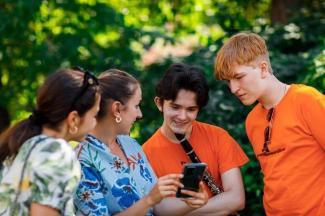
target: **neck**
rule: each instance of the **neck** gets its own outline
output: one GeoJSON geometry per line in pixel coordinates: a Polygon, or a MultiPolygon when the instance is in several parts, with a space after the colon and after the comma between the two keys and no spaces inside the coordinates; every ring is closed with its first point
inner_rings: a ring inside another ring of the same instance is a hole
{"type": "Polygon", "coordinates": [[[269,82],[269,84],[260,98],[259,101],[265,109],[269,109],[276,106],[282,100],[286,93],[288,88],[286,84],[281,82],[274,77],[275,81],[274,79],[273,82],[269,82]]]}
{"type": "Polygon", "coordinates": [[[61,138],[66,140],[69,141],[70,139],[67,132],[65,130],[61,130],[59,131],[43,126],[42,129],[42,134],[43,134],[50,137],[57,138],[61,138]]]}
{"type": "Polygon", "coordinates": [[[116,138],[117,136],[116,127],[115,127],[113,122],[107,122],[101,121],[103,122],[98,122],[94,130],[93,130],[89,133],[94,136],[103,142],[108,146],[116,144],[116,138]]]}
{"type": "MultiPolygon", "coordinates": [[[[163,124],[160,129],[162,134],[169,140],[175,143],[179,143],[179,141],[176,137],[174,132],[168,127],[163,123],[163,124]]],[[[190,136],[192,131],[193,126],[189,127],[185,133],[185,138],[188,139],[189,139],[190,136]]]]}

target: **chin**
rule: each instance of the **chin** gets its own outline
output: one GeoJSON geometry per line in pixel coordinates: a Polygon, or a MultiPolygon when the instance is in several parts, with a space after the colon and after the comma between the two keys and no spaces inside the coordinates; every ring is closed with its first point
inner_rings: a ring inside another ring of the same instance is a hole
{"type": "Polygon", "coordinates": [[[249,106],[255,103],[256,100],[241,100],[241,103],[246,106],[249,106]]]}
{"type": "Polygon", "coordinates": [[[170,128],[173,130],[171,130],[173,133],[184,134],[186,133],[186,128],[170,128]]]}

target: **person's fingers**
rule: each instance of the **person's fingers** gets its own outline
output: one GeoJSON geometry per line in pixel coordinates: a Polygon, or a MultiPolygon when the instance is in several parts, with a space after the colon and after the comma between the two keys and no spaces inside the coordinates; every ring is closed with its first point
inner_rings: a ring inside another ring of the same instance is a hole
{"type": "Polygon", "coordinates": [[[204,185],[203,181],[200,181],[199,186],[199,190],[200,192],[204,191],[204,185]]]}
{"type": "Polygon", "coordinates": [[[197,198],[201,199],[204,198],[204,194],[201,192],[197,192],[189,190],[182,189],[181,192],[182,193],[188,195],[193,198],[197,199],[197,198]]]}
{"type": "Polygon", "coordinates": [[[188,198],[182,198],[183,201],[186,202],[193,204],[204,204],[206,202],[204,198],[200,199],[202,198],[186,197],[188,198]]]}
{"type": "Polygon", "coordinates": [[[175,191],[175,193],[178,189],[178,187],[173,185],[160,185],[162,186],[158,186],[158,190],[161,192],[168,191],[175,191]]]}
{"type": "Polygon", "coordinates": [[[182,200],[189,206],[194,208],[198,208],[201,207],[206,204],[208,200],[208,196],[205,191],[199,192],[198,192],[187,190],[182,189],[181,192],[190,196],[191,197],[185,198],[180,199],[182,200]]]}
{"type": "Polygon", "coordinates": [[[178,174],[172,173],[174,174],[169,174],[161,177],[158,179],[171,179],[169,178],[177,179],[181,179],[183,176],[183,174],[178,174]]]}
{"type": "Polygon", "coordinates": [[[171,178],[166,178],[162,179],[159,179],[157,183],[159,185],[174,185],[178,187],[182,187],[180,188],[184,187],[182,183],[179,180],[171,178]]]}

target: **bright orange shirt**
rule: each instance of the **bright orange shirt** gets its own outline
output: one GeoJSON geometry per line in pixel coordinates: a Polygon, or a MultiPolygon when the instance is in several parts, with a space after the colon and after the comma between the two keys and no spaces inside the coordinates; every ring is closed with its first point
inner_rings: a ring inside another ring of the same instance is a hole
{"type": "MultiPolygon", "coordinates": [[[[192,133],[188,140],[201,161],[208,164],[208,169],[216,180],[219,186],[221,186],[221,174],[230,169],[241,166],[248,162],[248,158],[247,157],[241,148],[236,142],[226,131],[219,127],[195,121],[193,125],[192,133]]],[[[172,173],[181,173],[183,168],[183,164],[191,162],[190,161],[181,145],[182,144],[172,142],[163,135],[159,129],[154,133],[152,137],[148,139],[142,147],[152,167],[156,173],[157,177],[160,177],[172,173]]],[[[208,192],[210,197],[212,196],[210,190],[205,186],[206,191],[208,192]]]]}
{"type": "MultiPolygon", "coordinates": [[[[296,216],[300,215],[309,216],[325,216],[325,96],[313,88],[303,85],[292,84],[287,93],[275,108],[271,138],[269,146],[270,151],[275,151],[281,148],[286,150],[272,155],[258,157],[264,178],[264,207],[267,215],[296,216]]],[[[263,147],[264,137],[264,131],[268,124],[266,117],[268,110],[264,109],[260,103],[249,113],[246,122],[246,131],[255,153],[257,155],[261,153],[263,147]]]]}

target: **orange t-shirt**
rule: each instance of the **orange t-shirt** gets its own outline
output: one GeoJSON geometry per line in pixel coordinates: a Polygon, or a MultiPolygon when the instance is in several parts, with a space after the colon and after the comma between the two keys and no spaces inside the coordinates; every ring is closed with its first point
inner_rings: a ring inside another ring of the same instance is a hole
{"type": "MultiPolygon", "coordinates": [[[[267,215],[274,215],[289,216],[296,215],[325,216],[325,96],[313,88],[302,85],[293,84],[280,102],[275,108],[273,119],[273,124],[269,148],[271,152],[283,148],[286,150],[267,156],[258,156],[264,178],[264,207],[267,215]]],[[[257,104],[249,114],[246,121],[246,131],[255,153],[257,155],[261,153],[263,147],[264,137],[264,131],[268,124],[266,117],[268,110],[264,109],[261,104],[257,104]]]]}
{"type": "MultiPolygon", "coordinates": [[[[192,133],[188,140],[201,161],[207,164],[210,172],[216,180],[219,186],[222,186],[221,181],[221,174],[232,168],[239,167],[248,162],[248,158],[247,157],[241,148],[236,142],[226,131],[221,128],[211,125],[195,121],[194,120],[193,125],[192,133]]],[[[181,145],[181,144],[172,142],[163,135],[159,129],[154,133],[152,137],[148,139],[142,147],[149,161],[157,176],[160,177],[172,173],[181,173],[183,169],[183,164],[191,162],[181,145]]],[[[212,196],[210,190],[205,186],[206,191],[208,192],[210,197],[212,196]]]]}

